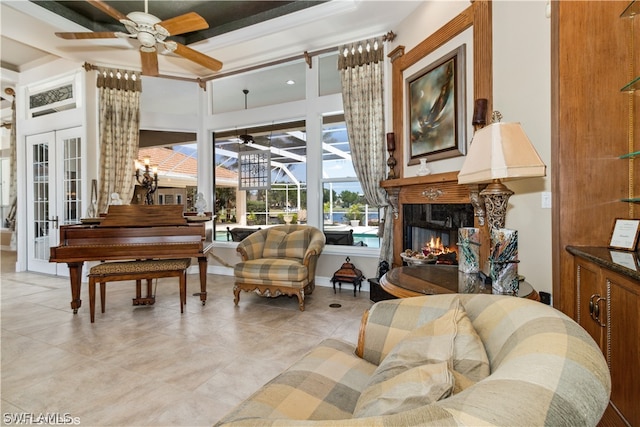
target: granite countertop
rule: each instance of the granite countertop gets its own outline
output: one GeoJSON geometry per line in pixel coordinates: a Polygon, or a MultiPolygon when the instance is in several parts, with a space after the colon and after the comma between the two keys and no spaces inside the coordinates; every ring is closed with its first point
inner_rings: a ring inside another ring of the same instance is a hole
{"type": "Polygon", "coordinates": [[[565,250],[576,256],[583,258],[603,267],[634,280],[640,281],[640,265],[638,261],[639,257],[638,253],[634,252],[614,249],[603,247],[591,247],[567,246],[565,250]]]}

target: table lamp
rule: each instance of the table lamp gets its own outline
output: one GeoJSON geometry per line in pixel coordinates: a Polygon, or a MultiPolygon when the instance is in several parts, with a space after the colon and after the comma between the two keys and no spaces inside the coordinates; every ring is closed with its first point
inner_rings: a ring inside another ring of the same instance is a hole
{"type": "Polygon", "coordinates": [[[494,122],[476,132],[473,137],[464,163],[458,175],[458,184],[475,184],[488,183],[487,187],[479,193],[485,199],[485,207],[490,228],[504,228],[508,199],[514,193],[505,186],[501,181],[545,176],[546,167],[539,156],[519,123],[510,123],[494,122]]]}

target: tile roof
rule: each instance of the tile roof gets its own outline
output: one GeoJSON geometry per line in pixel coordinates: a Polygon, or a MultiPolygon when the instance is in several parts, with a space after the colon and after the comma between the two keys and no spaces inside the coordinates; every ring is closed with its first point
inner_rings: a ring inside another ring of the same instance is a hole
{"type": "MultiPolygon", "coordinates": [[[[149,147],[147,148],[140,148],[138,154],[138,159],[141,163],[145,157],[149,157],[151,165],[157,165],[159,173],[178,174],[197,177],[197,158],[185,154],[168,148],[160,147],[149,147]]],[[[215,167],[216,178],[227,180],[237,180],[237,173],[223,167],[215,167]]]]}

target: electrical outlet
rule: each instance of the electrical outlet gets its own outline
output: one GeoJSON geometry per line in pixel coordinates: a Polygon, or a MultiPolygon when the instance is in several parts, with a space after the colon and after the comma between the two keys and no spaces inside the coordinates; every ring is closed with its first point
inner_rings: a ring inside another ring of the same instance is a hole
{"type": "Polygon", "coordinates": [[[550,209],[552,206],[551,192],[542,192],[541,195],[541,208],[546,209],[550,209]]]}

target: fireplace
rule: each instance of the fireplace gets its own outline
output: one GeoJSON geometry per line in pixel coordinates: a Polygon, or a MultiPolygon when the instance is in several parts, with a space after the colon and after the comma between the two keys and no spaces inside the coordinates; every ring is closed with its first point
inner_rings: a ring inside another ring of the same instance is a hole
{"type": "Polygon", "coordinates": [[[464,204],[453,203],[449,204],[437,204],[403,204],[403,248],[419,251],[426,247],[439,251],[452,252],[457,252],[457,245],[458,227],[474,227],[474,212],[473,207],[470,203],[464,204]]]}
{"type": "Polygon", "coordinates": [[[457,172],[447,172],[432,175],[393,179],[382,181],[381,185],[387,192],[394,211],[393,219],[394,223],[393,266],[402,266],[403,262],[400,254],[407,249],[419,250],[433,238],[439,238],[443,246],[456,250],[457,232],[459,227],[477,227],[481,229],[480,263],[487,259],[489,248],[488,234],[483,223],[484,212],[477,196],[481,187],[469,185],[458,185],[457,180],[457,172]]]}

